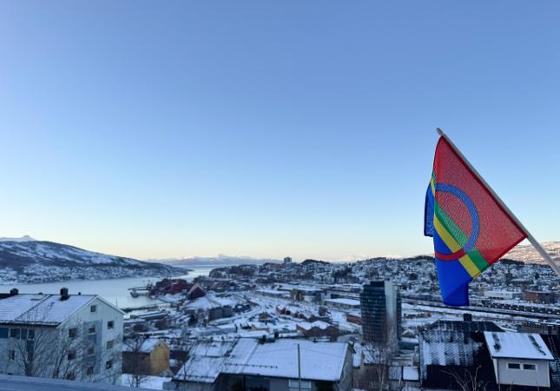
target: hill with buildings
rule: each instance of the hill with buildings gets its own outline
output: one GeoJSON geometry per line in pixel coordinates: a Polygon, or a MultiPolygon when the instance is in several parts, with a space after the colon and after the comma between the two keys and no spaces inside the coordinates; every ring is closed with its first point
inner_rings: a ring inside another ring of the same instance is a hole
{"type": "MultiPolygon", "coordinates": [[[[521,261],[527,263],[531,263],[544,264],[545,262],[532,245],[518,245],[505,255],[505,258],[521,261]]],[[[549,242],[543,242],[542,245],[547,252],[554,258],[560,258],[560,241],[551,241],[549,242]]]]}
{"type": "Polygon", "coordinates": [[[75,279],[101,279],[152,276],[167,276],[185,274],[185,269],[154,262],[144,262],[135,259],[93,252],[72,246],[53,242],[36,240],[29,237],[0,239],[0,283],[48,282],[75,279]]]}

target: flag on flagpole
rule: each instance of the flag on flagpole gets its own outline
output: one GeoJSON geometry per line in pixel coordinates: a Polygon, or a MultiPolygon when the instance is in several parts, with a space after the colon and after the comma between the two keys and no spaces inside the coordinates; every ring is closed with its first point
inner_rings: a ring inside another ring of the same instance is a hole
{"type": "Polygon", "coordinates": [[[468,305],[468,284],[520,242],[527,237],[525,231],[517,224],[451,144],[443,136],[439,139],[436,149],[431,180],[427,190],[425,212],[424,235],[433,237],[436,265],[441,294],[445,304],[456,306],[468,305]]]}

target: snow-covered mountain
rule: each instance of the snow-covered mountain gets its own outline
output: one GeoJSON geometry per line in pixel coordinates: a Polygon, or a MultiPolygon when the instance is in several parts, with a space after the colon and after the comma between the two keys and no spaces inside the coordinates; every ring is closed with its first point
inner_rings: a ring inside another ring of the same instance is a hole
{"type": "Polygon", "coordinates": [[[36,240],[27,235],[24,236],[16,238],[6,237],[0,237],[0,242],[12,241],[15,242],[23,242],[34,241],[36,240]]]}
{"type": "MultiPolygon", "coordinates": [[[[505,258],[522,261],[528,263],[533,263],[544,264],[545,262],[532,245],[518,245],[503,257],[505,258]]],[[[553,241],[551,242],[545,242],[541,243],[544,249],[554,258],[560,258],[560,241],[553,241]]]]}
{"type": "Polygon", "coordinates": [[[134,259],[110,255],[89,251],[72,246],[53,242],[36,240],[29,237],[21,238],[6,238],[0,239],[0,283],[17,282],[21,283],[32,282],[48,282],[73,279],[101,279],[152,276],[167,276],[185,274],[185,270],[174,266],[151,262],[145,262],[134,259]]]}
{"type": "Polygon", "coordinates": [[[178,266],[189,267],[202,266],[209,267],[214,266],[219,267],[246,264],[253,264],[276,263],[280,262],[280,260],[261,258],[254,258],[246,256],[237,256],[219,255],[216,257],[191,257],[179,258],[159,259],[155,261],[178,266]]]}

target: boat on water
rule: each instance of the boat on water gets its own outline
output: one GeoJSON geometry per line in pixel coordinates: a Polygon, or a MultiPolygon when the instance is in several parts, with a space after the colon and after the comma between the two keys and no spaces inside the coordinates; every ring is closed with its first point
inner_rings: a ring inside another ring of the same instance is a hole
{"type": "Polygon", "coordinates": [[[130,295],[134,298],[136,298],[140,296],[149,296],[152,288],[152,284],[149,284],[143,287],[132,287],[127,289],[130,291],[130,295]]]}

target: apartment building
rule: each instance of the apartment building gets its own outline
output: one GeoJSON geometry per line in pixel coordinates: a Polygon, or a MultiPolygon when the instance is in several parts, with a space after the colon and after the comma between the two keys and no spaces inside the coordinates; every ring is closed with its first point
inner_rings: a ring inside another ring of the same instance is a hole
{"type": "Polygon", "coordinates": [[[98,296],[94,295],[69,294],[67,288],[62,288],[59,294],[20,294],[15,288],[8,294],[0,294],[0,373],[9,374],[79,380],[119,384],[122,371],[122,350],[123,312],[98,296]]]}

